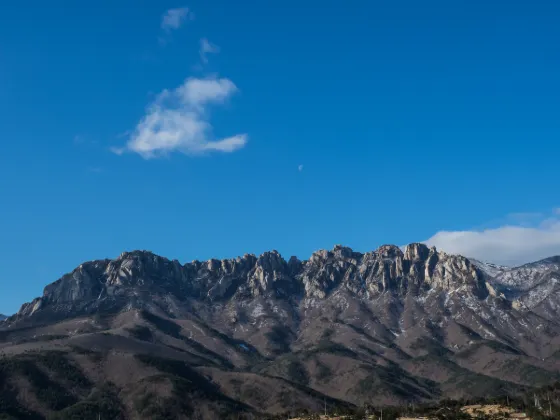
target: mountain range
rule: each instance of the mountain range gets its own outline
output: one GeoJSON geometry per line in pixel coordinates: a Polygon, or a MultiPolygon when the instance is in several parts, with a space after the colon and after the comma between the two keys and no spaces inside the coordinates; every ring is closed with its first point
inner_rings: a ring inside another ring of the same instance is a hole
{"type": "Polygon", "coordinates": [[[316,252],[307,260],[285,259],[276,251],[224,260],[194,261],[184,264],[144,251],[125,252],[115,259],[86,262],[45,288],[42,296],[22,305],[18,313],[0,322],[0,391],[6,396],[0,404],[0,411],[18,418],[87,418],[93,406],[106,417],[129,419],[182,418],[221,418],[243,412],[259,417],[303,409],[318,410],[325,406],[393,405],[516,393],[560,380],[560,256],[513,268],[498,266],[442,252],[419,243],[402,248],[387,244],[371,252],[359,253],[340,245],[316,252]]]}

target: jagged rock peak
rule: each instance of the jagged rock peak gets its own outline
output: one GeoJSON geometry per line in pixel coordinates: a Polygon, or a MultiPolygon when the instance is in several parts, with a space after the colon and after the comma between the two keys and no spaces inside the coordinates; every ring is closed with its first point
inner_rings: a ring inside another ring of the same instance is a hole
{"type": "Polygon", "coordinates": [[[304,263],[295,256],[291,256],[287,264],[288,268],[289,275],[295,278],[296,275],[301,272],[304,263]]]}
{"type": "Polygon", "coordinates": [[[287,266],[287,262],[284,260],[279,252],[275,250],[271,251],[265,252],[258,257],[256,264],[259,267],[268,268],[272,270],[279,270],[283,269],[287,266]]]}
{"type": "Polygon", "coordinates": [[[120,254],[114,261],[134,260],[147,259],[156,259],[169,260],[162,256],[156,254],[151,251],[147,250],[133,250],[131,251],[125,251],[120,254]]]}
{"type": "Polygon", "coordinates": [[[402,251],[398,246],[394,245],[382,245],[375,251],[375,255],[376,254],[383,258],[395,259],[396,258],[401,258],[405,257],[402,251]]]}
{"type": "Polygon", "coordinates": [[[321,250],[314,252],[308,260],[302,261],[292,256],[287,262],[277,250],[265,252],[258,256],[249,254],[233,259],[210,259],[204,262],[195,261],[182,265],[176,260],[170,260],[148,251],[126,251],[114,260],[99,260],[84,263],[55,282],[45,287],[42,297],[23,307],[21,312],[33,313],[45,307],[60,305],[90,305],[93,301],[134,299],[135,303],[140,293],[148,298],[155,295],[172,296],[177,299],[208,299],[213,302],[231,299],[247,299],[259,296],[273,296],[285,298],[325,298],[339,288],[345,289],[368,298],[380,293],[391,292],[402,296],[410,294],[417,295],[427,288],[454,289],[463,286],[481,296],[487,295],[488,291],[477,268],[464,257],[445,254],[420,243],[412,243],[402,249],[394,245],[382,245],[377,250],[362,254],[342,245],[335,245],[332,250],[321,250]]]}
{"type": "MultiPolygon", "coordinates": [[[[411,243],[405,247],[404,256],[404,260],[414,261],[418,260],[423,261],[427,260],[430,254],[431,250],[425,244],[419,243],[411,243]]],[[[432,253],[436,253],[437,252],[434,246],[432,253]]]]}
{"type": "Polygon", "coordinates": [[[348,257],[352,255],[353,254],[353,250],[349,247],[341,245],[342,244],[338,244],[336,245],[335,245],[332,251],[335,255],[337,254],[339,255],[348,257]]]}

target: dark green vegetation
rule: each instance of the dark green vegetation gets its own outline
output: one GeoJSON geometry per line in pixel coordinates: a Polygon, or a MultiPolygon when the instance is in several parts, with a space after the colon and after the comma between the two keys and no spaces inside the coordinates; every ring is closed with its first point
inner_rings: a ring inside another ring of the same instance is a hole
{"type": "MultiPolygon", "coordinates": [[[[0,419],[64,420],[105,419],[123,420],[128,417],[121,399],[121,390],[111,383],[93,384],[71,359],[69,354],[61,351],[27,353],[13,357],[0,359],[0,419]],[[27,407],[21,401],[21,397],[32,395],[43,408],[42,413],[27,407]]],[[[202,375],[183,362],[146,355],[136,355],[137,361],[161,373],[147,378],[147,382],[157,383],[167,381],[172,384],[172,391],[169,396],[163,397],[149,392],[135,398],[135,409],[142,418],[157,419],[173,419],[196,414],[198,404],[203,400],[211,401],[218,413],[225,415],[244,411],[251,412],[248,407],[221,394],[218,388],[202,375]]],[[[98,354],[81,349],[80,354],[89,356],[98,354]]]]}
{"type": "Polygon", "coordinates": [[[139,340],[148,342],[152,342],[154,339],[154,337],[151,331],[148,327],[139,325],[137,325],[132,328],[127,329],[127,330],[131,335],[133,337],[139,340]]]}
{"type": "Polygon", "coordinates": [[[97,389],[77,365],[72,362],[67,353],[59,351],[50,351],[37,353],[27,353],[10,358],[3,357],[0,361],[0,419],[18,419],[41,420],[46,418],[56,420],[78,420],[97,419],[100,414],[104,418],[117,419],[124,419],[123,408],[117,395],[119,391],[111,384],[104,384],[97,389]],[[39,405],[44,406],[49,414],[42,414],[28,407],[21,402],[21,396],[33,395],[39,405]],[[23,390],[24,385],[28,387],[23,390]]]}
{"type": "MultiPolygon", "coordinates": [[[[473,418],[460,410],[466,405],[481,404],[497,404],[514,409],[519,412],[524,412],[533,420],[560,420],[560,381],[558,383],[541,388],[535,389],[513,396],[502,396],[491,398],[481,398],[465,400],[455,400],[445,399],[436,404],[410,404],[405,407],[383,407],[367,406],[351,409],[344,407],[329,406],[327,411],[330,416],[346,415],[348,420],[363,420],[367,414],[380,418],[382,412],[384,420],[394,420],[400,417],[426,417],[433,419],[468,420],[473,418]]],[[[320,414],[314,413],[298,412],[298,416],[306,420],[319,420],[320,414]]],[[[478,419],[494,420],[501,417],[489,415],[478,415],[478,419]]],[[[279,415],[271,418],[280,420],[286,418],[286,415],[279,415]]]]}
{"type": "Polygon", "coordinates": [[[118,390],[113,384],[108,383],[93,391],[86,399],[75,404],[57,413],[53,414],[50,418],[54,420],[98,420],[100,417],[106,419],[122,420],[126,419],[124,407],[118,397],[118,390]]]}
{"type": "MultiPolygon", "coordinates": [[[[200,406],[212,407],[210,417],[229,419],[284,419],[289,415],[307,415],[309,419],[316,418],[312,413],[299,411],[296,406],[291,412],[276,416],[259,413],[250,407],[225,395],[213,381],[184,362],[145,354],[134,355],[135,360],[155,373],[142,379],[142,385],[151,385],[153,390],[135,394],[132,400],[132,413],[122,400],[128,395],[124,390],[111,383],[94,384],[72,358],[71,354],[60,351],[26,353],[8,358],[3,356],[0,360],[0,419],[47,420],[94,420],[99,418],[121,420],[132,418],[141,418],[158,420],[184,418],[201,418],[200,406]],[[47,409],[40,412],[33,407],[22,403],[21,386],[26,385],[27,393],[32,394],[39,404],[47,409]],[[168,387],[169,393],[154,392],[168,387]]],[[[497,388],[498,392],[503,391],[503,395],[492,398],[475,398],[456,401],[444,400],[435,405],[416,403],[403,407],[383,407],[383,419],[394,419],[400,416],[427,416],[439,419],[468,419],[459,409],[466,404],[503,404],[527,413],[535,420],[560,419],[560,382],[540,389],[515,389],[497,388]]],[[[429,381],[414,379],[395,364],[384,367],[362,367],[371,373],[352,391],[366,395],[390,392],[405,396],[431,389],[436,394],[435,385],[429,381]]],[[[277,370],[269,373],[271,377],[289,376],[292,386],[318,399],[323,399],[322,395],[305,386],[309,379],[306,372],[295,355],[286,355],[274,365],[277,370]]],[[[357,407],[329,398],[323,398],[330,414],[348,414],[352,420],[362,418],[366,411],[370,414],[380,413],[381,407],[357,407]]],[[[76,347],[74,354],[88,357],[102,357],[97,353],[76,347]]],[[[259,387],[248,387],[245,392],[266,400],[266,395],[259,396],[259,387]]],[[[469,376],[460,376],[461,386],[468,386],[469,376]]],[[[488,387],[500,385],[493,382],[488,387]]]]}
{"type": "MultiPolygon", "coordinates": [[[[37,335],[23,328],[3,331],[8,343],[35,349],[23,352],[19,346],[0,356],[0,419],[64,420],[73,419],[161,420],[166,419],[267,419],[293,417],[319,411],[326,404],[329,412],[364,418],[364,403],[388,405],[383,408],[384,419],[407,415],[462,419],[464,415],[458,409],[467,403],[488,402],[505,395],[536,419],[546,419],[545,404],[559,419],[557,389],[550,388],[547,395],[539,397],[541,408],[535,408],[530,386],[545,386],[560,379],[557,374],[510,345],[482,339],[464,329],[472,343],[468,349],[455,352],[446,347],[437,324],[430,324],[431,335],[415,338],[406,349],[345,321],[334,321],[302,340],[287,328],[275,324],[265,331],[263,341],[253,340],[254,345],[224,333],[199,319],[178,320],[141,309],[133,319],[126,312],[118,323],[104,318],[95,319],[107,329],[76,336],[37,335]],[[494,370],[474,369],[490,350],[506,357],[488,365],[494,370]],[[441,401],[451,396],[458,401],[441,401]],[[269,413],[283,413],[275,418],[269,413]]],[[[368,413],[379,413],[380,406],[371,406],[368,413]]]]}
{"type": "Polygon", "coordinates": [[[273,351],[277,354],[281,354],[290,351],[290,342],[295,338],[293,333],[286,327],[278,325],[276,325],[271,328],[271,331],[267,332],[266,336],[273,345],[273,351]]]}
{"type": "Polygon", "coordinates": [[[152,379],[159,381],[168,379],[172,385],[172,392],[170,396],[163,398],[148,394],[141,399],[137,401],[137,409],[142,415],[155,420],[177,418],[181,415],[193,415],[196,411],[197,404],[202,400],[212,401],[223,415],[233,412],[240,412],[249,408],[223,395],[215,385],[202,375],[181,361],[166,359],[150,355],[138,355],[137,360],[163,373],[152,379]]]}
{"type": "Polygon", "coordinates": [[[17,377],[27,382],[39,401],[43,403],[51,410],[58,411],[76,403],[82,393],[91,388],[92,384],[86,376],[60,352],[47,352],[36,354],[29,354],[8,359],[4,358],[0,361],[0,377],[2,389],[6,394],[7,403],[17,405],[12,397],[10,378],[17,377]]]}
{"type": "MultiPolygon", "coordinates": [[[[181,334],[181,327],[175,323],[169,320],[160,317],[147,311],[142,311],[141,316],[157,330],[165,334],[182,341],[195,352],[194,353],[201,358],[200,364],[220,366],[229,369],[233,368],[233,365],[225,358],[194,340],[191,339],[181,334]]],[[[143,341],[150,341],[155,339],[152,332],[146,327],[138,326],[129,331],[134,337],[143,341]]]]}
{"type": "Polygon", "coordinates": [[[390,393],[401,396],[403,398],[413,400],[424,398],[428,399],[439,396],[439,392],[436,384],[431,381],[414,377],[407,373],[394,363],[390,363],[387,367],[378,366],[374,367],[368,366],[361,367],[369,372],[368,376],[360,381],[357,387],[351,391],[360,395],[369,396],[376,394],[390,393]]]}

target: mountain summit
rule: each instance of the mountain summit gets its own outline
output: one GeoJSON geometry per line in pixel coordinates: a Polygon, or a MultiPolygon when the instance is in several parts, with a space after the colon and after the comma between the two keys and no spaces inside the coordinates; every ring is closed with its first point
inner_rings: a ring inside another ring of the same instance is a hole
{"type": "MultiPolygon", "coordinates": [[[[45,366],[45,354],[56,354],[85,377],[89,385],[80,391],[62,380],[56,384],[74,396],[74,402],[62,404],[62,410],[71,410],[93,390],[109,382],[115,387],[112,395],[128,418],[150,418],[152,411],[137,409],[137,399],[148,398],[156,380],[166,377],[168,394],[160,395],[150,404],[151,410],[163,410],[162,404],[186,404],[205,418],[228,412],[276,413],[286,411],[293,402],[299,407],[317,409],[327,399],[333,404],[401,404],[412,401],[431,401],[446,397],[470,397],[491,394],[514,393],[526,387],[543,385],[560,378],[559,258],[552,258],[515,268],[493,266],[412,243],[403,249],[388,244],[363,254],[340,245],[313,253],[308,260],[285,259],[276,251],[224,260],[193,261],[184,265],[146,251],[124,252],[117,259],[86,262],[45,288],[42,296],[25,305],[0,325],[0,337],[4,351],[13,358],[26,361],[58,378],[53,366],[45,366]],[[184,390],[185,382],[194,377],[207,394],[184,390]],[[179,402],[173,399],[175,395],[188,395],[179,402]]],[[[45,416],[56,411],[22,384],[18,396],[35,395],[35,412],[45,416]]],[[[23,383],[14,370],[12,380],[23,383]]]]}
{"type": "MultiPolygon", "coordinates": [[[[154,305],[154,298],[164,296],[177,301],[195,300],[206,304],[255,298],[261,296],[277,299],[325,299],[338,290],[348,291],[362,299],[371,300],[386,294],[393,296],[419,296],[430,290],[444,290],[452,293],[463,292],[483,300],[490,292],[482,272],[464,257],[444,254],[422,244],[410,244],[404,250],[392,245],[385,245],[372,252],[362,254],[337,244],[332,251],[322,250],[313,253],[309,260],[301,261],[292,256],[287,262],[277,251],[266,252],[259,256],[247,254],[235,259],[223,260],[195,261],[182,265],[176,260],[171,261],[147,251],[124,252],[116,260],[99,260],[85,263],[45,288],[43,296],[23,306],[16,316],[23,317],[47,312],[84,313],[106,307],[120,309],[124,306],[154,305]]],[[[172,307],[163,305],[160,309],[172,316],[172,307]]]]}

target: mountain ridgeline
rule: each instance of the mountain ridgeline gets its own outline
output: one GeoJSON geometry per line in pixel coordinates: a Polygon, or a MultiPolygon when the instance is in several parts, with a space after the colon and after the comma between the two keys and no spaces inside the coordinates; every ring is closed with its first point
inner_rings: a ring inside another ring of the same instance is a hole
{"type": "MultiPolygon", "coordinates": [[[[364,254],[357,253],[346,247],[337,246],[331,251],[322,250],[315,253],[305,262],[292,257],[286,262],[277,251],[267,252],[258,257],[247,254],[237,259],[196,261],[182,265],[176,260],[171,261],[146,251],[125,252],[115,260],[103,260],[84,263],[70,273],[45,288],[43,296],[22,307],[17,316],[30,316],[41,310],[51,309],[92,310],[103,304],[150,305],[154,294],[180,300],[195,300],[209,304],[263,297],[292,300],[311,299],[324,299],[341,288],[363,299],[373,299],[385,293],[401,297],[416,296],[433,289],[452,291],[459,289],[480,299],[486,298],[493,289],[487,287],[483,273],[466,258],[442,253],[421,244],[411,244],[403,251],[395,246],[382,246],[378,250],[364,254]]],[[[166,311],[172,308],[160,308],[166,311]]]]}
{"type": "Polygon", "coordinates": [[[421,244],[410,244],[403,250],[390,244],[363,254],[342,246],[316,252],[307,260],[285,259],[276,251],[224,260],[195,261],[183,265],[146,251],[125,252],[116,259],[86,262],[45,288],[43,296],[23,305],[18,313],[0,323],[0,344],[6,369],[0,368],[0,385],[13,394],[10,410],[22,419],[24,407],[34,416],[65,416],[84,406],[94,391],[107,396],[123,418],[183,418],[214,418],[242,412],[263,416],[301,409],[315,410],[323,406],[354,407],[369,403],[385,405],[430,402],[446,398],[473,398],[490,395],[512,395],[537,386],[545,386],[560,379],[560,258],[552,258],[515,268],[497,266],[441,252],[421,244]],[[31,371],[33,365],[58,386],[61,402],[45,401],[31,379],[20,380],[31,371]],[[85,378],[78,387],[58,378],[55,369],[65,363],[85,378]],[[61,360],[52,366],[44,362],[55,353],[61,360]]]}

